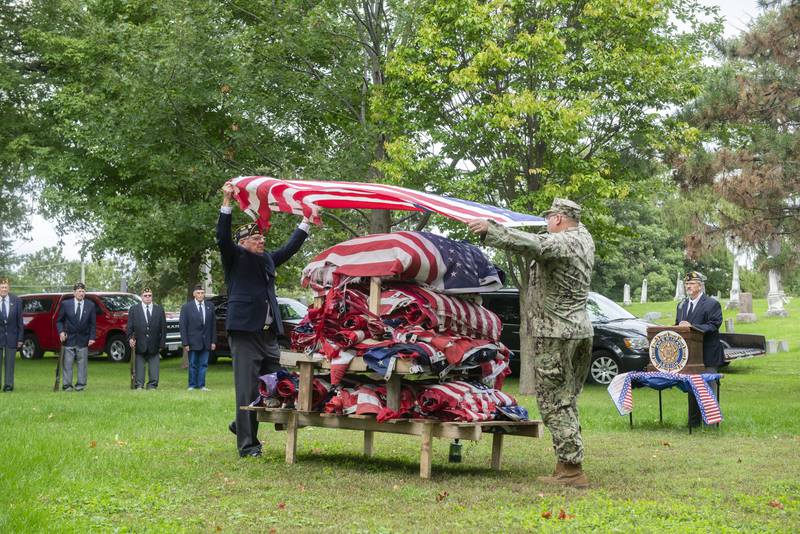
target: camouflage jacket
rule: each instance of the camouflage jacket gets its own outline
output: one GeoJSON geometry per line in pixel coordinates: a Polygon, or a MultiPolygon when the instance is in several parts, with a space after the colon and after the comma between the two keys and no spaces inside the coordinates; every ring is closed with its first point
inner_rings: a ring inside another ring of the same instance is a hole
{"type": "Polygon", "coordinates": [[[528,315],[531,319],[529,333],[536,337],[549,337],[567,339],[579,339],[593,336],[593,329],[586,311],[586,304],[594,261],[595,246],[591,235],[583,225],[558,233],[535,234],[507,228],[491,221],[484,239],[484,244],[533,257],[530,267],[530,282],[528,315]]]}

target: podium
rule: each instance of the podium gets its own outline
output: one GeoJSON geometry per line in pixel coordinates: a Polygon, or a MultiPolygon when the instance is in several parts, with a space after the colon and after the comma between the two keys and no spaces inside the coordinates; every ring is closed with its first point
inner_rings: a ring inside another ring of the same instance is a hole
{"type": "MultiPolygon", "coordinates": [[[[647,330],[648,341],[652,342],[653,337],[660,332],[669,330],[675,332],[683,338],[688,347],[688,360],[684,368],[677,372],[679,374],[700,374],[704,372],[705,368],[703,360],[703,332],[691,326],[649,326],[647,330]]],[[[646,369],[648,371],[658,371],[651,362],[646,369]]]]}

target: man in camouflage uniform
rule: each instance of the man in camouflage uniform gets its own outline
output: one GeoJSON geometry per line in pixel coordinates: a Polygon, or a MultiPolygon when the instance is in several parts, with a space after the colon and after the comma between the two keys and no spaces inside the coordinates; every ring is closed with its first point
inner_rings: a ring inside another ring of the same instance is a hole
{"type": "Polygon", "coordinates": [[[591,354],[593,330],[586,311],[586,304],[594,261],[594,242],[589,232],[580,222],[580,206],[569,200],[556,198],[545,215],[548,234],[534,234],[504,227],[492,221],[478,219],[468,222],[470,230],[484,237],[484,244],[533,257],[530,267],[531,300],[529,304],[532,317],[529,330],[534,336],[534,365],[537,400],[543,421],[551,433],[557,461],[556,468],[551,476],[539,477],[541,481],[581,488],[588,488],[588,480],[582,469],[583,449],[577,405],[577,399],[587,375],[591,354]]]}

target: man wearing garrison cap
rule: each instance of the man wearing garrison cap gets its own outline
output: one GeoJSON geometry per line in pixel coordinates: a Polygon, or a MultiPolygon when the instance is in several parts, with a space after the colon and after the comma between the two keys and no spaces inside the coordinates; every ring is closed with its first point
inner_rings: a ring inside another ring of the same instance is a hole
{"type": "MultiPolygon", "coordinates": [[[[719,302],[705,294],[705,277],[697,271],[689,271],[684,278],[684,283],[686,299],[677,305],[675,324],[681,326],[690,326],[703,332],[703,360],[706,373],[716,373],[724,360],[724,349],[720,341],[719,331],[723,318],[721,306],[719,302]]],[[[702,421],[702,416],[694,396],[690,391],[688,400],[689,420],[689,426],[699,426],[702,421]]],[[[711,383],[715,393],[718,394],[718,382],[711,383]]]]}
{"type": "Polygon", "coordinates": [[[310,225],[305,217],[281,248],[265,253],[265,240],[257,225],[251,224],[240,227],[231,237],[232,199],[236,189],[233,184],[227,183],[222,187],[223,199],[216,231],[216,237],[221,256],[228,293],[226,325],[233,362],[234,379],[236,396],[236,418],[228,427],[237,437],[237,448],[241,457],[261,457],[261,444],[257,437],[258,425],[255,412],[239,410],[239,406],[247,406],[258,397],[258,377],[279,370],[280,349],[276,338],[284,332],[275,291],[276,268],[291,258],[300,248],[308,236],[310,225]]]}
{"type": "Polygon", "coordinates": [[[82,391],[86,388],[88,376],[88,349],[95,344],[96,330],[96,308],[92,301],[86,299],[86,287],[81,281],[73,285],[74,298],[62,300],[58,314],[56,324],[60,341],[64,349],[64,358],[62,380],[62,387],[64,391],[82,391]],[[76,383],[73,387],[73,366],[77,362],[78,371],[76,383]]]}
{"type": "Polygon", "coordinates": [[[492,221],[477,219],[467,222],[470,230],[484,237],[485,244],[533,258],[530,268],[529,312],[531,316],[529,326],[534,348],[533,359],[537,401],[544,423],[551,432],[557,463],[552,476],[538,477],[540,481],[580,488],[588,488],[588,480],[581,467],[584,455],[577,406],[577,399],[587,375],[591,355],[593,328],[585,310],[593,266],[595,246],[590,233],[580,222],[581,207],[573,201],[557,198],[542,216],[546,219],[548,234],[535,234],[505,227],[492,221]]]}

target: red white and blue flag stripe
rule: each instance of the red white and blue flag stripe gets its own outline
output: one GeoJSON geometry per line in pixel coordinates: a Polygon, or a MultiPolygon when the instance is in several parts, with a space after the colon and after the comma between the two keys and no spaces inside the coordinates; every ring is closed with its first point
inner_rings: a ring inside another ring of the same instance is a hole
{"type": "Polygon", "coordinates": [[[316,224],[320,223],[319,208],[380,209],[410,211],[430,211],[463,222],[478,218],[493,220],[505,226],[518,226],[545,225],[542,217],[519,213],[498,207],[455,198],[417,191],[393,185],[355,182],[300,180],[284,180],[261,176],[245,176],[229,180],[239,189],[236,196],[241,209],[252,216],[263,230],[269,228],[271,212],[277,211],[306,216],[316,224]]]}
{"type": "Polygon", "coordinates": [[[669,387],[676,386],[685,391],[690,391],[694,394],[701,412],[703,420],[706,424],[715,424],[722,421],[722,415],[717,399],[707,382],[719,379],[723,375],[708,373],[699,375],[695,374],[691,375],[660,372],[631,372],[619,374],[613,378],[607,389],[620,415],[628,415],[633,409],[632,384],[637,383],[658,389],[665,389],[669,387]]]}

